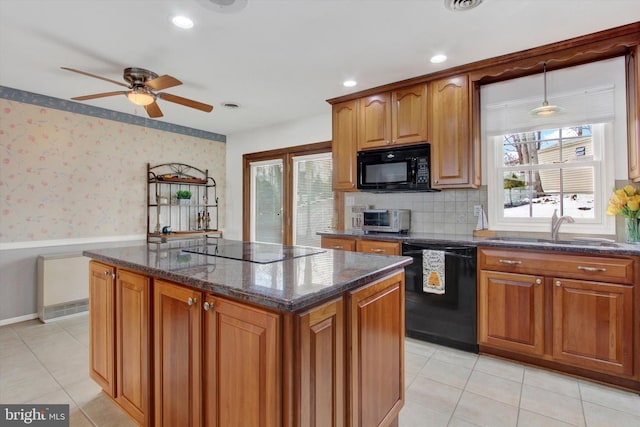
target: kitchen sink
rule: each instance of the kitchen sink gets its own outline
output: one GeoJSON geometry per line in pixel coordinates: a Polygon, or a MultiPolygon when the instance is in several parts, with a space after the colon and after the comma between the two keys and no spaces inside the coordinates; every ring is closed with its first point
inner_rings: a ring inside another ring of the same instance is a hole
{"type": "Polygon", "coordinates": [[[584,239],[562,240],[555,240],[540,238],[514,237],[491,237],[486,239],[488,241],[498,241],[520,243],[534,243],[554,245],[586,246],[591,247],[615,248],[619,247],[619,243],[604,240],[592,239],[594,240],[584,239]]]}

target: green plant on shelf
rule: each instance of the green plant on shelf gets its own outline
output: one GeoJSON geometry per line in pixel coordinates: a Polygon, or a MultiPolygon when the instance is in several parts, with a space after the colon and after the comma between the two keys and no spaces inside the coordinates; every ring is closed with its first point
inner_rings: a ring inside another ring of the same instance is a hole
{"type": "Polygon", "coordinates": [[[187,200],[191,199],[192,195],[191,191],[185,190],[178,190],[176,193],[176,198],[179,200],[187,200]]]}

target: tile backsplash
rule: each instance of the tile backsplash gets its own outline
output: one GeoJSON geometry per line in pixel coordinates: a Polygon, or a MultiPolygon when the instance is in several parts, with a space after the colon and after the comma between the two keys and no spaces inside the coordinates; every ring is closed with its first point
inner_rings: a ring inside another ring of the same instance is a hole
{"type": "Polygon", "coordinates": [[[369,207],[380,208],[411,209],[411,232],[462,234],[471,234],[476,227],[478,218],[473,215],[475,205],[481,205],[487,212],[487,189],[485,185],[477,189],[450,190],[438,192],[408,193],[368,193],[362,192],[345,194],[345,224],[351,225],[352,206],[364,205],[369,207]]]}

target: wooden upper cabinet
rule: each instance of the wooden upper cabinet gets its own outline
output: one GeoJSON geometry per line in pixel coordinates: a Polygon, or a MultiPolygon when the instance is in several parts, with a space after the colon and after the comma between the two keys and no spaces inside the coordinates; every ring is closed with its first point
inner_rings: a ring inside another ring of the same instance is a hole
{"type": "Polygon", "coordinates": [[[358,100],[352,100],[333,105],[332,112],[332,147],[333,169],[333,187],[334,191],[356,191],[357,173],[356,159],[357,149],[357,114],[358,100]]]}
{"type": "Polygon", "coordinates": [[[431,144],[431,158],[432,186],[436,188],[460,188],[477,187],[476,176],[472,168],[476,163],[472,156],[479,156],[479,150],[475,150],[472,143],[471,104],[472,100],[468,75],[461,75],[430,82],[430,101],[429,140],[431,144]]]}
{"type": "Polygon", "coordinates": [[[357,150],[363,150],[377,148],[382,148],[392,145],[399,145],[423,142],[427,141],[427,114],[428,104],[426,83],[366,97],[359,99],[360,105],[357,150]]]}
{"type": "Polygon", "coordinates": [[[99,384],[106,393],[112,397],[115,397],[115,350],[114,339],[115,317],[115,268],[95,261],[90,261],[89,297],[89,323],[90,377],[99,384]]]}
{"type": "Polygon", "coordinates": [[[587,281],[553,278],[553,355],[554,359],[576,366],[608,373],[627,375],[633,374],[634,363],[633,354],[633,286],[587,281]]]}
{"type": "Polygon", "coordinates": [[[422,84],[393,91],[392,94],[392,144],[406,144],[426,142],[428,137],[427,132],[428,111],[427,84],[422,84]]]}
{"type": "Polygon", "coordinates": [[[640,182],[640,47],[635,45],[629,52],[626,57],[627,102],[628,138],[628,169],[629,179],[635,182],[640,182]]]}
{"type": "Polygon", "coordinates": [[[361,150],[373,148],[385,147],[391,143],[391,94],[389,92],[361,98],[359,101],[359,115],[358,138],[357,150],[361,150]]]}

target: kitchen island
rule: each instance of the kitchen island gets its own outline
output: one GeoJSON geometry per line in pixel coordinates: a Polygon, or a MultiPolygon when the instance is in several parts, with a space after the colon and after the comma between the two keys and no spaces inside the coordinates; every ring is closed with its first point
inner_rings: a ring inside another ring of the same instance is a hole
{"type": "Polygon", "coordinates": [[[406,257],[370,255],[350,252],[213,239],[201,239],[86,251],[84,255],[92,258],[90,273],[90,375],[140,425],[374,426],[397,425],[397,417],[404,400],[404,267],[412,261],[406,257]]]}

